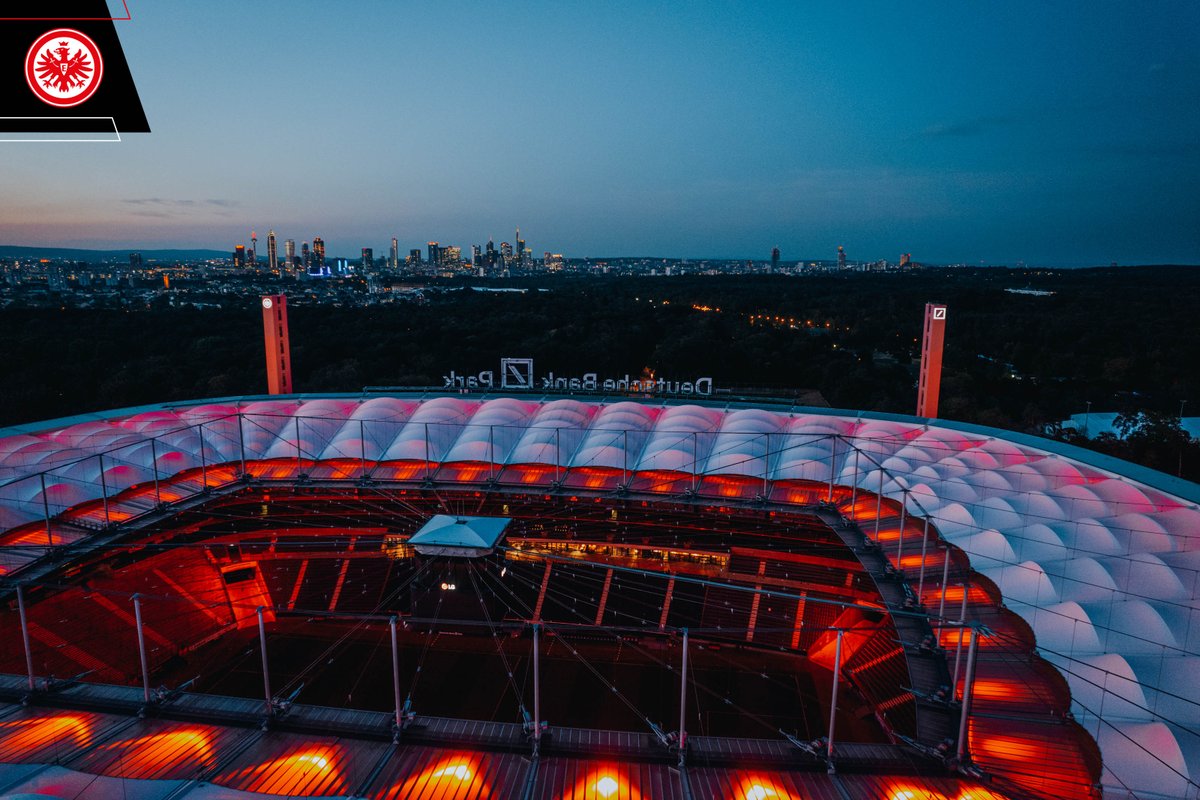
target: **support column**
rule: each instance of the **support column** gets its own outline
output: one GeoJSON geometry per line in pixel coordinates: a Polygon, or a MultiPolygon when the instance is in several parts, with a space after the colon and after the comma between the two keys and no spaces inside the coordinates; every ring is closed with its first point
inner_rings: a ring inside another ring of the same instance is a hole
{"type": "Polygon", "coordinates": [[[257,615],[260,643],[262,653],[263,681],[266,713],[269,718],[273,713],[272,694],[270,684],[266,634],[265,629],[264,612],[265,608],[262,606],[257,607],[257,615]]]}
{"type": "Polygon", "coordinates": [[[944,561],[938,617],[944,618],[946,595],[951,559],[951,551],[948,541],[943,548],[944,557],[944,561]]]}
{"type": "Polygon", "coordinates": [[[838,435],[831,435],[831,463],[829,480],[828,485],[828,489],[827,502],[832,503],[833,498],[834,486],[836,475],[836,462],[838,435]]]}
{"type": "Polygon", "coordinates": [[[967,607],[967,599],[969,591],[968,583],[962,583],[963,591],[963,598],[961,606],[959,625],[959,632],[954,665],[952,684],[952,692],[956,691],[958,682],[964,635],[965,623],[965,615],[967,607]]]}
{"type": "Polygon", "coordinates": [[[903,568],[901,562],[903,555],[903,545],[904,533],[907,520],[907,490],[903,490],[902,495],[900,522],[896,558],[896,567],[903,575],[903,568]]]}
{"type": "Polygon", "coordinates": [[[828,732],[826,757],[828,762],[828,770],[830,774],[834,772],[833,762],[834,750],[835,727],[839,690],[842,649],[844,630],[839,629],[837,635],[834,665],[830,715],[828,732]]]}
{"type": "Polygon", "coordinates": [[[771,434],[766,432],[765,436],[766,442],[765,450],[766,456],[763,460],[764,464],[763,473],[763,484],[762,497],[765,499],[770,496],[769,485],[770,474],[771,434]]]}
{"type": "Polygon", "coordinates": [[[489,450],[489,481],[494,479],[495,462],[494,439],[494,425],[489,425],[489,438],[488,442],[489,450]]]}
{"type": "Polygon", "coordinates": [[[680,767],[684,766],[686,754],[686,699],[688,656],[688,630],[685,626],[682,631],[682,657],[680,679],[680,708],[678,744],[679,750],[679,759],[678,763],[680,767]]]}
{"type": "Polygon", "coordinates": [[[917,595],[919,603],[923,606],[923,591],[925,579],[927,550],[929,530],[929,518],[927,514],[924,520],[924,527],[922,543],[920,570],[917,595]]]}
{"type": "Polygon", "coordinates": [[[534,693],[534,728],[533,733],[534,755],[537,755],[540,746],[541,730],[542,725],[540,705],[540,625],[536,621],[533,625],[533,671],[534,693]]]}
{"type": "Polygon", "coordinates": [[[957,744],[957,759],[961,764],[967,752],[967,741],[969,733],[969,720],[977,653],[977,643],[980,633],[979,628],[973,628],[969,645],[965,678],[958,739],[957,744]]]}
{"type": "Polygon", "coordinates": [[[424,425],[424,439],[425,453],[426,475],[426,480],[429,481],[432,477],[431,454],[431,447],[429,433],[429,423],[425,422],[424,425]]]}
{"type": "Polygon", "coordinates": [[[392,667],[395,708],[394,714],[395,720],[395,727],[398,732],[403,726],[399,665],[399,660],[397,634],[397,617],[393,615],[389,620],[390,637],[391,641],[392,667]]]}
{"type": "Polygon", "coordinates": [[[555,427],[555,482],[559,484],[562,480],[562,476],[561,472],[562,466],[561,437],[561,428],[555,427]]]}
{"type": "Polygon", "coordinates": [[[39,474],[41,486],[41,492],[46,532],[48,545],[50,548],[54,545],[50,513],[49,510],[45,473],[43,472],[39,474]]]}
{"type": "Polygon", "coordinates": [[[244,414],[240,410],[237,414],[239,439],[239,449],[241,468],[241,475],[246,476],[246,457],[244,435],[244,414]]]}
{"type": "Polygon", "coordinates": [[[692,439],[693,460],[692,465],[692,480],[691,489],[694,494],[698,488],[698,433],[692,432],[692,439]]]}
{"type": "Polygon", "coordinates": [[[880,530],[883,495],[884,479],[884,471],[882,463],[878,463],[880,474],[877,495],[876,517],[874,529],[874,540],[878,545],[880,530]]]}
{"type": "Polygon", "coordinates": [[[157,459],[156,438],[151,438],[150,442],[152,454],[152,464],[156,506],[161,504],[161,495],[159,474],[157,464],[157,459]]]}
{"type": "Polygon", "coordinates": [[[854,473],[852,485],[851,504],[850,508],[852,515],[856,513],[855,509],[856,505],[859,480],[859,471],[860,451],[858,447],[854,445],[854,473]]]}
{"type": "Polygon", "coordinates": [[[27,670],[28,687],[31,693],[35,690],[35,680],[32,655],[24,595],[23,585],[18,584],[16,588],[20,623],[21,627],[27,670]]]}
{"type": "Polygon", "coordinates": [[[623,467],[622,488],[627,488],[629,484],[630,480],[628,475],[629,471],[628,456],[629,456],[628,445],[628,431],[627,429],[623,431],[623,467]]]}
{"type": "Polygon", "coordinates": [[[368,475],[367,462],[367,449],[365,433],[365,420],[360,420],[360,434],[361,456],[361,466],[362,478],[366,479],[368,475]]]}
{"type": "Polygon", "coordinates": [[[205,440],[203,432],[203,422],[197,426],[197,432],[199,439],[199,452],[202,470],[202,486],[206,492],[208,488],[207,477],[207,468],[205,440]]]}
{"type": "Polygon", "coordinates": [[[144,701],[148,706],[151,702],[150,681],[141,610],[140,596],[135,593],[132,598],[134,607],[140,661],[143,679],[144,701]]]}
{"type": "Polygon", "coordinates": [[[98,454],[99,469],[99,473],[102,489],[104,520],[106,526],[110,524],[110,517],[109,502],[107,494],[107,483],[104,468],[103,453],[98,454]]]}

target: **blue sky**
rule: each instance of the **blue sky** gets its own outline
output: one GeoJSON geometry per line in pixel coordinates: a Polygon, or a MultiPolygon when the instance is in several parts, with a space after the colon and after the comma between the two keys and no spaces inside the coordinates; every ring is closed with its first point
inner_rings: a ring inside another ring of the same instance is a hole
{"type": "Polygon", "coordinates": [[[492,2],[129,0],[134,21],[117,24],[154,133],[111,144],[4,145],[0,155],[0,243],[130,247],[172,246],[228,248],[272,227],[281,238],[325,238],[331,253],[351,254],[366,245],[383,254],[393,234],[405,250],[433,239],[452,244],[508,240],[518,224],[533,248],[574,256],[765,257],[778,244],[785,260],[831,256],[840,243],[854,259],[897,258],[902,251],[933,262],[1062,264],[1200,262],[1200,4],[1194,2],[870,3],[834,2],[492,2]]]}

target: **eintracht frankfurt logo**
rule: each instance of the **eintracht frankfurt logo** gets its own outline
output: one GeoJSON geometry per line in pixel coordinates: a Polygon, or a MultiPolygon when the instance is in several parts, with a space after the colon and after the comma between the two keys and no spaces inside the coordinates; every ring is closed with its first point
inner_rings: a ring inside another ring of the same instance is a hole
{"type": "Polygon", "coordinates": [[[98,47],[90,37],[78,31],[70,29],[55,29],[44,34],[35,41],[28,53],[25,65],[26,78],[29,86],[38,97],[48,104],[59,107],[77,106],[89,99],[100,85],[103,74],[103,61],[98,47]]]}

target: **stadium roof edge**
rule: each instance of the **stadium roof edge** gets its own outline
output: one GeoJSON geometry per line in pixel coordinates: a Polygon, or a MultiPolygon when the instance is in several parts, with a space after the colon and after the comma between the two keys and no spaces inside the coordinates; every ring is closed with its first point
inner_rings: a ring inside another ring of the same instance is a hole
{"type": "Polygon", "coordinates": [[[415,399],[446,396],[483,400],[511,397],[526,398],[533,402],[566,399],[598,403],[630,401],[653,405],[671,406],[692,405],[713,408],[734,409],[771,407],[790,413],[929,425],[974,435],[1000,439],[1078,461],[1087,465],[1128,478],[1200,505],[1200,484],[1130,462],[1066,443],[1025,433],[963,422],[893,413],[794,405],[781,399],[761,398],[737,398],[719,399],[644,397],[621,395],[520,392],[475,392],[443,391],[430,388],[387,392],[298,393],[289,395],[242,395],[167,402],[114,409],[0,428],[0,438],[23,434],[32,435],[90,421],[100,421],[159,410],[211,404],[239,405],[266,401],[303,401],[323,399],[369,399],[383,397],[401,397],[415,399]]]}

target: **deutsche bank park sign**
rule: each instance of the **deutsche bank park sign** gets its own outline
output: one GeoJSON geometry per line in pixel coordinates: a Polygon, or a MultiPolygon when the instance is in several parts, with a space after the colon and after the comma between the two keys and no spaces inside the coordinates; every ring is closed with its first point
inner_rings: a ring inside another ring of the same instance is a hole
{"type": "Polygon", "coordinates": [[[631,377],[627,374],[621,378],[602,378],[595,372],[587,372],[575,377],[563,376],[550,372],[540,376],[536,372],[531,358],[502,358],[497,382],[495,371],[485,370],[472,375],[460,374],[453,370],[442,376],[446,389],[483,390],[494,389],[548,391],[586,391],[625,392],[643,394],[669,394],[711,397],[713,391],[712,377],[700,377],[692,380],[676,381],[652,377],[631,377]]]}

